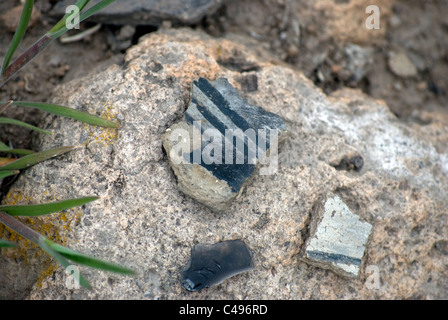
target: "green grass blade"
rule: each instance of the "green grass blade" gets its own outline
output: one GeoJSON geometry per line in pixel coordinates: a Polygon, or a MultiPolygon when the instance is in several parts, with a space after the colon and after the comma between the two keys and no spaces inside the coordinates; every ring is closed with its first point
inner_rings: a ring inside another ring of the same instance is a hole
{"type": "Polygon", "coordinates": [[[3,62],[1,70],[1,75],[3,76],[11,60],[11,59],[20,43],[25,33],[31,16],[34,0],[26,0],[24,5],[19,23],[10,45],[3,62]]]}
{"type": "Polygon", "coordinates": [[[17,244],[4,240],[1,240],[0,238],[0,248],[6,248],[17,247],[17,244]]]}
{"type": "MultiPolygon", "coordinates": [[[[54,243],[42,236],[40,236],[40,238],[38,242],[39,246],[48,254],[58,261],[64,268],[66,268],[72,264],[61,254],[52,248],[52,246],[57,244],[54,243]]],[[[79,275],[79,283],[84,287],[91,290],[91,286],[87,280],[80,273],[79,275]]]]}
{"type": "MultiPolygon", "coordinates": [[[[2,86],[13,76],[30,61],[41,52],[54,40],[69,30],[66,28],[66,21],[70,14],[67,14],[48,32],[39,39],[12,63],[9,66],[10,57],[9,60],[4,62],[4,66],[1,72],[2,77],[0,77],[0,87],[2,86]]],[[[101,10],[115,0],[104,0],[91,8],[84,13],[80,14],[80,22],[101,10]]],[[[78,0],[77,4],[80,8],[84,8],[88,1],[84,0],[78,0]]],[[[17,39],[14,43],[18,44],[23,36],[19,37],[19,35],[16,31],[17,39]]],[[[13,50],[9,49],[14,53],[15,49],[13,50]]],[[[32,1],[27,0],[27,3],[32,1]]]]}
{"type": "MultiPolygon", "coordinates": [[[[80,15],[80,22],[81,22],[100,11],[116,0],[103,0],[84,12],[83,11],[80,15]]],[[[69,30],[67,28],[64,24],[64,27],[61,28],[57,30],[53,30],[53,32],[49,32],[48,35],[55,39],[59,37],[69,30]]]]}
{"type": "Polygon", "coordinates": [[[7,146],[7,145],[0,141],[0,151],[6,151],[11,150],[11,148],[7,146]]]}
{"type": "MultiPolygon", "coordinates": [[[[66,14],[50,31],[45,34],[22,54],[9,66],[9,62],[16,48],[10,49],[12,52],[8,60],[5,59],[1,73],[2,77],[0,77],[0,88],[4,84],[14,75],[37,55],[45,49],[52,41],[68,31],[66,25],[66,21],[70,14],[66,14]]],[[[116,0],[104,0],[97,4],[85,12],[80,14],[80,22],[101,10],[116,0]]],[[[84,8],[88,1],[84,0],[78,0],[77,4],[80,8],[84,8]]],[[[19,33],[16,32],[18,41],[13,42],[18,44],[23,36],[19,37],[19,33]]],[[[27,0],[27,2],[31,0],[27,0]]]]}
{"type": "Polygon", "coordinates": [[[74,207],[83,205],[90,202],[98,199],[98,197],[82,197],[84,198],[71,199],[62,201],[43,204],[31,205],[14,205],[8,206],[6,205],[0,206],[0,210],[9,214],[13,216],[37,216],[44,215],[68,209],[74,207]]]}
{"type": "Polygon", "coordinates": [[[44,130],[29,124],[15,119],[0,117],[0,124],[9,124],[19,126],[32,130],[51,135],[52,133],[46,130],[44,130]]]}
{"type": "Polygon", "coordinates": [[[77,110],[63,106],[46,103],[36,102],[31,102],[13,101],[12,105],[20,106],[29,107],[42,110],[54,114],[70,118],[87,123],[93,125],[104,127],[113,128],[119,128],[122,126],[120,124],[106,119],[77,110]]]}
{"type": "Polygon", "coordinates": [[[7,145],[0,141],[0,152],[7,153],[23,155],[27,155],[35,153],[31,150],[23,149],[14,149],[7,146],[7,145]]]}
{"type": "MultiPolygon", "coordinates": [[[[67,18],[73,13],[67,13],[62,19],[58,21],[58,22],[48,33],[50,34],[60,30],[66,26],[66,22],[67,18]]],[[[80,13],[84,7],[88,4],[90,0],[78,0],[74,5],[78,7],[79,11],[80,13]]]]}
{"type": "Polygon", "coordinates": [[[82,13],[81,12],[80,18],[80,22],[81,22],[93,15],[102,10],[106,7],[108,6],[116,0],[104,0],[93,6],[89,9],[82,13]]]}
{"type": "Polygon", "coordinates": [[[136,273],[132,270],[112,263],[107,262],[79,253],[57,244],[50,241],[46,239],[47,245],[67,259],[71,260],[80,264],[99,269],[101,270],[114,272],[122,274],[131,275],[136,273]]]}
{"type": "MultiPolygon", "coordinates": [[[[9,228],[13,230],[27,239],[35,243],[40,246],[42,250],[43,250],[55,259],[65,268],[71,265],[69,261],[63,256],[56,251],[51,248],[47,243],[53,243],[47,239],[18,220],[14,218],[6,213],[0,211],[0,222],[9,228]]],[[[91,287],[87,280],[79,273],[80,279],[79,277],[80,284],[89,289],[92,288],[91,287]]]]}
{"type": "Polygon", "coordinates": [[[0,87],[2,86],[13,76],[22,68],[34,58],[48,46],[54,39],[49,36],[50,35],[45,34],[40,38],[24,52],[6,68],[3,72],[3,78],[0,77],[0,87]]]}
{"type": "Polygon", "coordinates": [[[12,154],[23,155],[29,155],[34,153],[34,151],[26,149],[9,149],[7,150],[0,150],[0,152],[12,154]]]}
{"type": "Polygon", "coordinates": [[[13,162],[6,165],[0,167],[0,171],[7,170],[19,170],[33,165],[40,162],[44,161],[48,159],[62,154],[72,150],[75,147],[59,147],[61,148],[56,148],[40,152],[34,153],[30,155],[27,155],[13,162]]]}
{"type": "Polygon", "coordinates": [[[8,170],[4,171],[0,171],[0,180],[9,176],[15,175],[19,173],[19,171],[17,170],[8,170]]]}

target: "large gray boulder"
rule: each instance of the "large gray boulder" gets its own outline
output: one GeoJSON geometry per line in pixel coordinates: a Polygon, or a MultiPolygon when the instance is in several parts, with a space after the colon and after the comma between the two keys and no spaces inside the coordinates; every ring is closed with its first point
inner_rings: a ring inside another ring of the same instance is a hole
{"type": "MultiPolygon", "coordinates": [[[[227,0],[131,0],[121,0],[113,3],[90,18],[91,20],[104,23],[111,24],[151,25],[156,26],[167,20],[177,24],[191,24],[198,23],[204,16],[211,15],[227,0]]],[[[68,6],[73,5],[74,1],[60,0],[56,4],[52,9],[50,13],[52,16],[61,17],[66,14],[68,6]]],[[[99,3],[101,0],[92,0],[86,7],[84,11],[99,3]]]]}
{"type": "MultiPolygon", "coordinates": [[[[36,139],[36,147],[43,149],[64,145],[78,145],[78,149],[66,155],[35,166],[25,172],[15,184],[5,202],[43,202],[97,194],[101,199],[80,209],[34,220],[36,225],[53,225],[51,237],[72,249],[127,266],[137,271],[136,277],[125,277],[82,267],[81,272],[92,282],[92,291],[66,288],[66,272],[36,248],[34,260],[16,258],[24,271],[49,262],[30,292],[29,299],[358,299],[447,298],[447,251],[448,147],[445,143],[448,129],[435,122],[426,126],[400,122],[382,101],[373,100],[358,91],[345,89],[327,97],[298,71],[274,60],[250,39],[230,36],[218,39],[187,29],[161,31],[148,35],[126,53],[124,66],[113,65],[106,70],[60,86],[53,93],[52,101],[120,120],[123,127],[117,131],[87,126],[71,120],[48,116],[42,125],[57,134],[36,139]],[[271,175],[256,175],[225,212],[216,213],[177,190],[176,179],[162,146],[162,136],[169,127],[181,119],[188,105],[192,83],[200,77],[213,81],[225,77],[248,102],[280,116],[288,125],[291,134],[279,150],[278,171],[271,175]],[[337,195],[359,222],[372,226],[357,278],[350,279],[303,261],[303,249],[313,232],[314,214],[329,195],[337,195]],[[254,269],[234,276],[215,286],[191,293],[181,286],[180,272],[187,263],[193,246],[235,239],[242,239],[253,252],[254,269]]],[[[8,256],[0,267],[8,275],[8,256]]]]}

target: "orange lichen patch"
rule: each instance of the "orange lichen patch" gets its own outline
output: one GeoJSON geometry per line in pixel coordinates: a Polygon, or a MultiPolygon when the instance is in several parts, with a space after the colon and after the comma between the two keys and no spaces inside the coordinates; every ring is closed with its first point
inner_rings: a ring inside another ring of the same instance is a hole
{"type": "Polygon", "coordinates": [[[133,46],[127,50],[125,60],[125,62],[131,61],[137,57],[142,56],[140,55],[146,54],[145,49],[145,48],[150,47],[156,48],[165,45],[166,42],[168,42],[168,37],[165,35],[156,34],[151,34],[151,36],[149,37],[143,37],[139,40],[141,44],[137,46],[133,46]]]}
{"type": "MultiPolygon", "coordinates": [[[[177,43],[180,48],[179,50],[184,53],[177,59],[175,63],[164,65],[164,69],[167,74],[180,80],[182,87],[186,89],[191,87],[192,81],[200,77],[212,80],[216,79],[220,71],[220,67],[215,58],[215,49],[213,45],[198,38],[197,41],[193,41],[190,43],[177,43]]],[[[162,49],[161,54],[167,54],[175,50],[167,43],[162,49]]]]}
{"type": "Polygon", "coordinates": [[[220,72],[220,68],[218,64],[213,60],[203,59],[199,59],[195,55],[189,54],[184,62],[180,68],[172,66],[165,67],[169,74],[173,74],[176,78],[180,79],[182,87],[186,88],[190,88],[193,81],[200,77],[202,77],[211,80],[215,80],[220,72]]]}
{"type": "MultiPolygon", "coordinates": [[[[90,143],[96,143],[105,146],[112,144],[118,139],[118,129],[114,128],[108,128],[90,125],[85,123],[85,127],[89,134],[89,139],[85,143],[86,145],[90,143]]],[[[102,109],[101,117],[108,120],[115,121],[117,117],[118,112],[113,108],[113,105],[109,105],[105,103],[102,109]]]]}
{"type": "Polygon", "coordinates": [[[213,64],[206,60],[198,60],[193,54],[189,54],[188,59],[184,62],[183,67],[179,72],[180,77],[189,79],[194,80],[199,77],[203,77],[211,81],[216,78],[220,68],[218,64],[213,64]]]}

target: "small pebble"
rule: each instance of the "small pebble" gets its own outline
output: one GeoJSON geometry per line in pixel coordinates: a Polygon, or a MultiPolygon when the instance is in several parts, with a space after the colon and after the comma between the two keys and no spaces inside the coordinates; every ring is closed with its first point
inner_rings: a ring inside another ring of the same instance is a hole
{"type": "Polygon", "coordinates": [[[388,62],[390,70],[396,75],[403,78],[416,76],[417,74],[417,69],[416,67],[411,61],[405,53],[401,53],[395,54],[396,53],[391,53],[388,62]]]}

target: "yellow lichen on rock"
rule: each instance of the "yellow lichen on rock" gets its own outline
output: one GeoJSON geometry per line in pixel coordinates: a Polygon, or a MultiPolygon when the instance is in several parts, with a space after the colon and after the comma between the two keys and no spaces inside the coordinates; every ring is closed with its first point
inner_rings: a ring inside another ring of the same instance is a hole
{"type": "MultiPolygon", "coordinates": [[[[67,239],[67,233],[71,231],[71,225],[79,223],[80,219],[82,213],[79,208],[73,208],[54,213],[47,215],[35,217],[15,217],[24,224],[52,241],[61,245],[66,245],[67,239]]],[[[16,232],[0,224],[0,238],[5,239],[14,243],[18,244],[18,248],[10,250],[6,250],[1,254],[10,256],[12,258],[17,258],[22,257],[27,262],[30,249],[35,249],[39,246],[27,239],[26,239],[16,232]]],[[[31,201],[31,198],[24,195],[18,192],[9,192],[2,203],[6,205],[27,204],[36,203],[36,201],[31,201]]],[[[32,250],[35,258],[43,253],[39,250],[32,250]]],[[[41,203],[45,202],[39,201],[41,203]]]]}
{"type": "MultiPolygon", "coordinates": [[[[43,270],[35,283],[36,287],[41,287],[44,279],[52,275],[59,266],[58,263],[47,254],[42,251],[38,245],[27,239],[0,223],[0,239],[4,239],[16,243],[19,247],[6,250],[2,250],[1,255],[8,260],[14,260],[27,265],[29,264],[36,265],[37,270],[43,270]]],[[[15,217],[20,221],[27,226],[54,242],[67,247],[68,233],[72,231],[72,226],[80,222],[82,211],[78,206],[70,209],[42,216],[34,217],[15,217]]],[[[41,203],[45,203],[49,201],[33,201],[30,197],[18,192],[9,192],[4,199],[3,204],[8,205],[41,203]]],[[[44,190],[43,195],[48,196],[49,192],[44,190]]],[[[52,201],[57,201],[57,199],[52,199],[52,201]]]]}
{"type": "Polygon", "coordinates": [[[48,260],[45,264],[46,264],[46,268],[42,271],[40,278],[39,276],[35,284],[36,287],[42,287],[42,283],[44,279],[52,275],[56,269],[55,267],[55,263],[49,259],[48,260]]]}
{"type": "MultiPolygon", "coordinates": [[[[88,132],[89,138],[85,143],[85,145],[92,143],[96,143],[105,146],[112,144],[118,139],[118,129],[114,128],[110,128],[95,126],[87,124],[84,124],[86,131],[88,132]]],[[[114,109],[113,105],[106,103],[104,103],[100,117],[104,118],[104,119],[112,121],[117,119],[118,112],[114,109]]]]}

